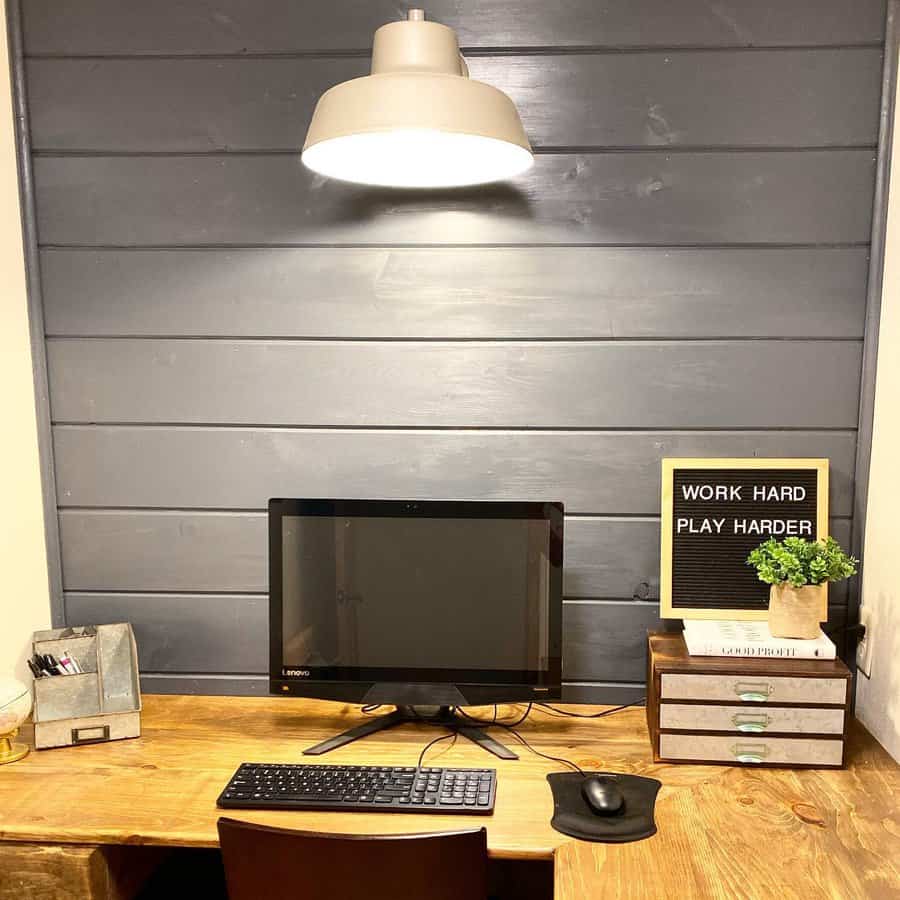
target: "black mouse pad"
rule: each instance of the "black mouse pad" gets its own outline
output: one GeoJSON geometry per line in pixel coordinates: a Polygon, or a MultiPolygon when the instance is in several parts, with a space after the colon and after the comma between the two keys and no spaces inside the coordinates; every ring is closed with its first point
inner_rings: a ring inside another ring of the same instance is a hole
{"type": "Polygon", "coordinates": [[[587,841],[602,842],[630,842],[649,837],[656,833],[654,814],[655,800],[661,784],[658,780],[634,775],[587,771],[586,775],[600,775],[614,781],[621,791],[624,798],[623,808],[620,812],[607,816],[595,814],[581,794],[581,788],[585,777],[574,772],[550,773],[547,777],[552,790],[554,802],[554,812],[551,824],[554,829],[564,834],[587,841]]]}

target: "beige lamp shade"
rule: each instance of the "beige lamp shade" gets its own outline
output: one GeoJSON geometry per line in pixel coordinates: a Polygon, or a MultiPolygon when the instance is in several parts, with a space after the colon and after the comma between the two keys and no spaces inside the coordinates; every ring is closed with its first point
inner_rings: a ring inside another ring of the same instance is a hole
{"type": "Polygon", "coordinates": [[[450,187],[483,183],[510,178],[528,169],[533,163],[532,151],[514,103],[500,90],[470,78],[453,29],[425,20],[421,10],[410,10],[409,19],[383,26],[375,32],[371,74],[333,86],[319,99],[310,124],[302,154],[303,164],[320,175],[363,184],[400,187],[450,187]]]}

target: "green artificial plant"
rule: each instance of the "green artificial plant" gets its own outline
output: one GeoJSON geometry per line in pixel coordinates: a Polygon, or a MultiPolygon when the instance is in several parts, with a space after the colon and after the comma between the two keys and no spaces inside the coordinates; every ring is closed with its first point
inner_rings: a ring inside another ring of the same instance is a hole
{"type": "Polygon", "coordinates": [[[829,536],[823,541],[809,541],[796,537],[789,537],[781,541],[770,539],[751,552],[747,559],[747,564],[756,569],[759,580],[769,584],[781,584],[786,582],[797,588],[805,586],[843,580],[857,573],[858,560],[846,554],[838,542],[829,536]]]}

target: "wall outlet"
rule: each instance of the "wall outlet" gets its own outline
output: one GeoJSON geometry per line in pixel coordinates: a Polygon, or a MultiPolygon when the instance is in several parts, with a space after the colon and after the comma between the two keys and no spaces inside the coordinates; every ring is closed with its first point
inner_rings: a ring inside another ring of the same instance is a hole
{"type": "Polygon", "coordinates": [[[873,621],[872,608],[864,605],[860,609],[860,624],[865,627],[865,638],[857,644],[856,655],[857,668],[867,677],[871,677],[873,633],[873,621]]]}

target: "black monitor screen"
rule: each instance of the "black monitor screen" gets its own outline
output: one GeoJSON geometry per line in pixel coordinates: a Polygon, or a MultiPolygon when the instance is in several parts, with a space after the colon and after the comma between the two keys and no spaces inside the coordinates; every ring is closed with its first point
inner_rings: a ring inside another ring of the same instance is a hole
{"type": "MultiPolygon", "coordinates": [[[[393,503],[381,504],[378,515],[368,515],[365,501],[350,514],[282,514],[281,519],[281,662],[283,678],[301,672],[311,678],[532,683],[550,667],[550,658],[559,654],[551,635],[551,608],[560,603],[561,524],[544,515],[491,515],[492,504],[451,504],[469,507],[467,515],[440,515],[434,504],[407,505],[410,514],[391,515],[393,503]]],[[[543,504],[517,504],[541,511],[543,504]]]]}

